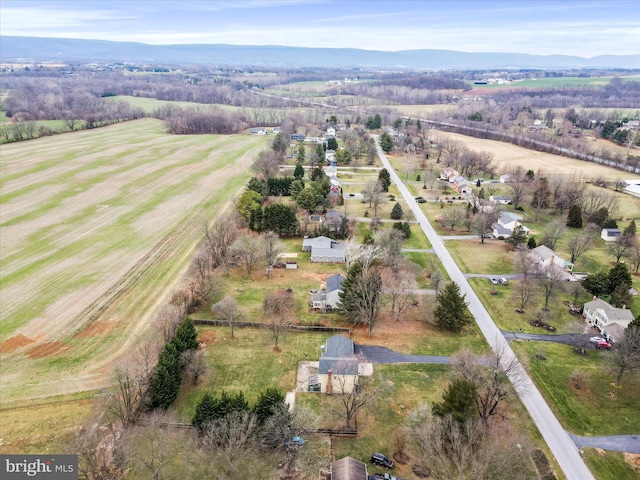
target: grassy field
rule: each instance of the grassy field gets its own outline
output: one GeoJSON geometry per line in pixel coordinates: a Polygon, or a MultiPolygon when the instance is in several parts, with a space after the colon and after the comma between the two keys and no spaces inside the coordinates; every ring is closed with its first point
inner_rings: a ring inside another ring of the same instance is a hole
{"type": "Polygon", "coordinates": [[[44,396],[96,389],[109,384],[109,366],[147,332],[153,312],[176,286],[201,235],[202,222],[218,214],[249,177],[249,166],[266,141],[256,136],[166,136],[159,121],[146,119],[97,129],[1,146],[0,213],[2,270],[0,278],[0,294],[3,299],[0,345],[2,356],[2,403],[44,396]]]}
{"type": "MultiPolygon", "coordinates": [[[[499,88],[546,88],[569,87],[597,86],[601,87],[609,83],[614,77],[548,77],[550,78],[527,79],[514,81],[508,84],[502,84],[476,85],[469,81],[468,84],[474,88],[486,89],[499,88]]],[[[626,81],[640,81],[640,77],[632,76],[622,78],[626,81]]]]}

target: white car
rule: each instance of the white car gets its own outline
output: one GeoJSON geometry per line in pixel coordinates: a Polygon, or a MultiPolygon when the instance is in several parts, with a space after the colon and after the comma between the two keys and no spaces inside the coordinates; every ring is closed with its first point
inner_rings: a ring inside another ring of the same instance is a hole
{"type": "Polygon", "coordinates": [[[603,337],[599,336],[595,336],[590,338],[590,342],[595,343],[604,342],[606,341],[603,337]]]}
{"type": "Polygon", "coordinates": [[[494,278],[489,278],[490,282],[494,285],[498,285],[499,282],[498,279],[494,278]]]}
{"type": "Polygon", "coordinates": [[[508,280],[504,277],[501,277],[499,280],[502,285],[506,285],[508,284],[508,280]]]}

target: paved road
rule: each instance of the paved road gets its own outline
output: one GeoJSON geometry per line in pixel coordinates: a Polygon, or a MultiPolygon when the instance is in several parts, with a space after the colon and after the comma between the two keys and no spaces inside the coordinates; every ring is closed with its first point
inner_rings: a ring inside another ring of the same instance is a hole
{"type": "Polygon", "coordinates": [[[580,436],[569,433],[569,434],[573,441],[579,448],[586,447],[594,447],[615,451],[626,452],[636,454],[640,454],[640,435],[618,435],[612,436],[590,437],[580,436]]]}
{"type": "Polygon", "coordinates": [[[383,165],[390,173],[391,179],[407,202],[416,219],[422,227],[434,250],[442,262],[452,281],[456,282],[469,303],[468,307],[489,344],[495,352],[500,352],[504,366],[515,361],[517,366],[510,378],[518,387],[517,392],[565,475],[570,480],[590,480],[594,478],[584,462],[572,440],[560,424],[533,382],[518,360],[508,343],[469,284],[461,271],[417,203],[408,201],[414,197],[391,166],[375,137],[378,153],[383,165]]]}
{"type": "Polygon", "coordinates": [[[450,357],[444,356],[409,355],[398,353],[386,347],[378,346],[374,346],[354,345],[354,353],[363,357],[365,362],[376,364],[418,363],[425,364],[450,364],[450,357]]]}

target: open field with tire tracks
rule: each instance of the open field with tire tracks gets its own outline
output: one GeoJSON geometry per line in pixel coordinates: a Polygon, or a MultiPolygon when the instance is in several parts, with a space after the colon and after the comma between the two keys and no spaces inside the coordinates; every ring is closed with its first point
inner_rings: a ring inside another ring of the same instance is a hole
{"type": "Polygon", "coordinates": [[[250,165],[268,141],[263,137],[243,135],[172,136],[164,133],[162,122],[146,119],[111,126],[0,146],[0,308],[1,398],[4,406],[28,399],[99,389],[110,384],[111,366],[142,339],[158,306],[176,288],[202,235],[203,223],[221,212],[250,176],[250,165]]]}

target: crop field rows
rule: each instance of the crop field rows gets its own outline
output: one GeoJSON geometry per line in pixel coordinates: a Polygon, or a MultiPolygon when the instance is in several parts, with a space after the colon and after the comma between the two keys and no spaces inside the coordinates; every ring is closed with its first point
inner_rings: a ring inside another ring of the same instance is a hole
{"type": "Polygon", "coordinates": [[[1,258],[0,295],[3,304],[0,341],[3,364],[2,401],[7,401],[99,388],[109,383],[107,368],[143,336],[156,307],[175,288],[202,233],[203,222],[219,213],[248,178],[250,164],[264,145],[264,139],[246,136],[170,136],[163,133],[162,124],[154,120],[142,120],[100,129],[2,146],[0,197],[1,258]]]}

